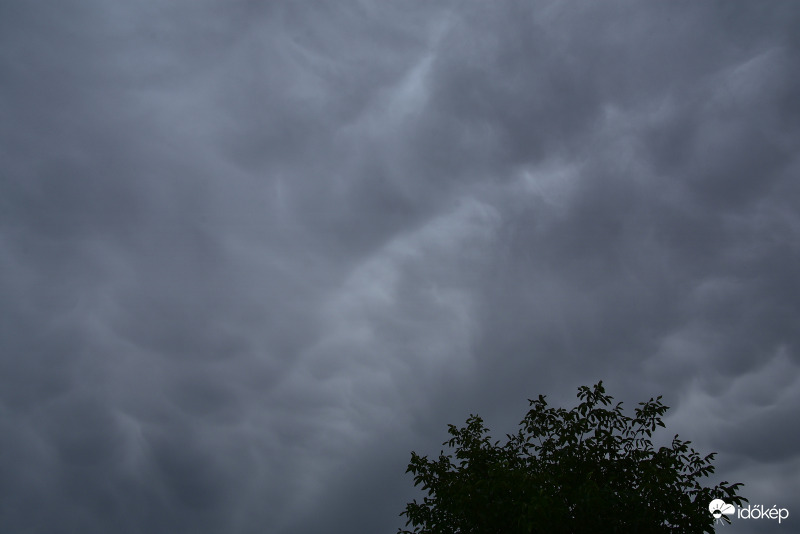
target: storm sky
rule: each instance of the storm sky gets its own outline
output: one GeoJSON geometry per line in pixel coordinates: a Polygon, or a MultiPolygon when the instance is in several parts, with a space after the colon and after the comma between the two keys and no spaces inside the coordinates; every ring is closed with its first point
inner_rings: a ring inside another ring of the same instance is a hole
{"type": "MultiPolygon", "coordinates": [[[[742,482],[750,503],[789,508],[788,533],[800,512],[800,71],[800,5],[794,2],[319,1],[283,2],[196,0],[123,2],[72,1],[4,2],[0,9],[0,531],[21,533],[393,533],[405,522],[398,515],[418,493],[405,469],[411,452],[437,454],[449,424],[479,412],[498,439],[516,428],[531,399],[545,393],[553,405],[574,406],[578,387],[603,380],[608,392],[630,408],[657,394],[671,407],[660,440],[679,434],[703,453],[719,452],[711,482],[742,482]]],[[[728,526],[732,532],[779,532],[777,524],[762,520],[728,526]]]]}

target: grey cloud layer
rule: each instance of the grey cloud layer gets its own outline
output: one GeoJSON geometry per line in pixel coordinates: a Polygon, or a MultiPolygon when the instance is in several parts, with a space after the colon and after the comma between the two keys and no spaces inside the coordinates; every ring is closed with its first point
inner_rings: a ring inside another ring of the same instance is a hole
{"type": "Polygon", "coordinates": [[[605,379],[611,392],[630,404],[661,393],[672,407],[669,428],[720,454],[720,478],[749,483],[751,501],[798,507],[798,435],[788,422],[797,418],[800,229],[799,210],[798,8],[785,1],[757,8],[723,3],[564,5],[550,2],[448,5],[371,3],[254,4],[205,1],[115,6],[104,2],[0,7],[0,293],[0,530],[113,532],[340,532],[396,530],[403,503],[414,495],[404,471],[410,449],[436,453],[447,424],[479,411],[498,432],[511,429],[524,413],[525,399],[545,392],[556,402],[572,403],[576,386],[605,379]]]}

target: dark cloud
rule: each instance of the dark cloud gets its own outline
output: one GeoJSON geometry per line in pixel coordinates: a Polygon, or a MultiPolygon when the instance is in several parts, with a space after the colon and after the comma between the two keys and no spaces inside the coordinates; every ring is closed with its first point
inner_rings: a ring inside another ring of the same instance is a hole
{"type": "Polygon", "coordinates": [[[546,393],[555,404],[572,404],[577,386],[604,379],[610,392],[629,405],[661,393],[670,407],[668,428],[718,456],[718,479],[746,482],[750,502],[798,508],[797,418],[800,230],[797,27],[800,10],[789,1],[753,6],[716,2],[566,4],[553,2],[491,4],[352,3],[263,4],[206,0],[171,4],[31,3],[0,7],[0,401],[0,530],[18,532],[339,532],[396,530],[404,504],[417,494],[404,470],[410,450],[436,454],[449,424],[480,412],[498,435],[515,428],[531,397],[546,393]]]}

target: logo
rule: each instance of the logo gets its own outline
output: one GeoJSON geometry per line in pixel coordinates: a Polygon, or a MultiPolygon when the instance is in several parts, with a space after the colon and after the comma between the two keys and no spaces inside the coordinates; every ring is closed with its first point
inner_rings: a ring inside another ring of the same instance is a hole
{"type": "Polygon", "coordinates": [[[710,502],[708,507],[710,512],[714,518],[716,523],[722,524],[724,522],[730,524],[732,516],[741,519],[777,519],[778,524],[789,517],[789,511],[785,508],[779,508],[775,504],[771,508],[760,505],[750,505],[745,507],[741,507],[737,510],[735,506],[727,503],[721,499],[715,499],[710,502]]]}
{"type": "Polygon", "coordinates": [[[730,520],[728,516],[735,514],[735,507],[731,504],[726,503],[720,499],[714,499],[709,504],[709,510],[715,519],[715,523],[722,523],[724,521],[730,524],[730,520]]]}

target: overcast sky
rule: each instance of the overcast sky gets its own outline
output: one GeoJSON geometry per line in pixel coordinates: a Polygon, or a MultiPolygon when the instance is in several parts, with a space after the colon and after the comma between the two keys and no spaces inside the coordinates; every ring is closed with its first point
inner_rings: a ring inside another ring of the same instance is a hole
{"type": "Polygon", "coordinates": [[[718,451],[714,481],[744,482],[750,503],[788,507],[790,525],[764,521],[729,526],[730,532],[789,532],[800,516],[800,83],[800,6],[793,1],[521,2],[155,0],[6,1],[0,7],[0,532],[312,534],[395,533],[406,502],[418,495],[405,471],[411,451],[438,454],[447,426],[479,412],[497,437],[516,428],[529,399],[545,393],[554,405],[573,406],[578,386],[604,380],[609,393],[630,407],[660,393],[669,407],[665,440],[678,433],[703,453],[718,451]]]}

